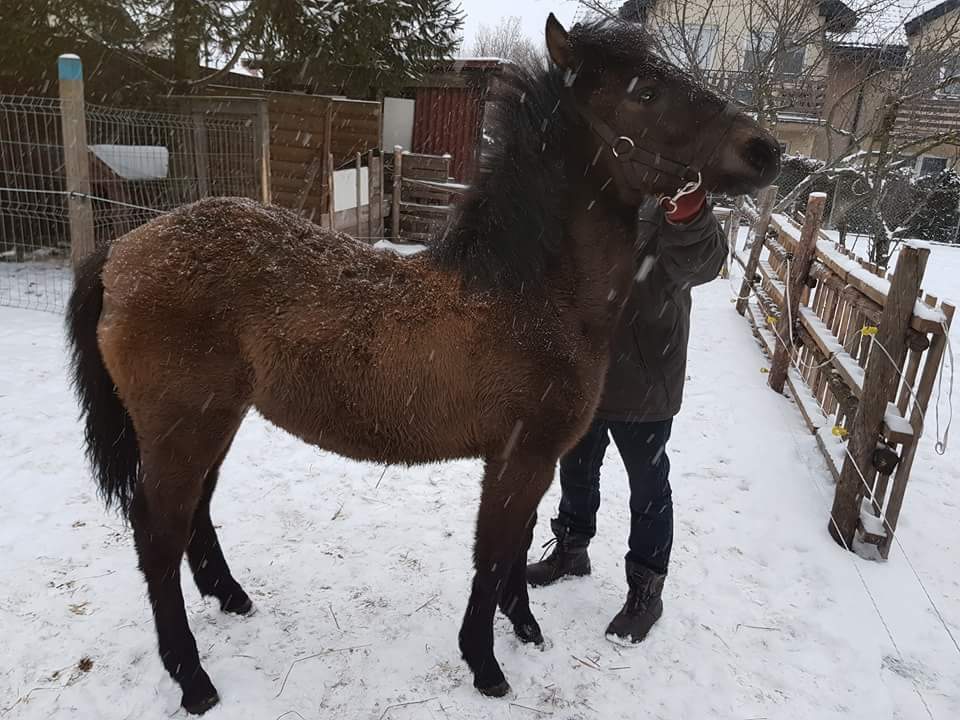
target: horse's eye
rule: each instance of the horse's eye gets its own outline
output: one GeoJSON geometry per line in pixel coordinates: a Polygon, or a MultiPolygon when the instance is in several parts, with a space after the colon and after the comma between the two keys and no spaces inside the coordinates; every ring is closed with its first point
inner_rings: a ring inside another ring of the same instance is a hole
{"type": "Polygon", "coordinates": [[[646,88],[639,91],[637,98],[640,102],[648,103],[653,101],[656,97],[656,92],[650,88],[646,88]]]}

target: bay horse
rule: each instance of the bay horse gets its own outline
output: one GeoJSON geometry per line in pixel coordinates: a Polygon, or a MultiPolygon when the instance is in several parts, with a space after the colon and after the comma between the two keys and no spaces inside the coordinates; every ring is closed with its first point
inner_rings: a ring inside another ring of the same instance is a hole
{"type": "Polygon", "coordinates": [[[545,32],[552,68],[534,77],[518,71],[503,79],[493,144],[454,224],[428,252],[407,258],[373,249],[349,237],[317,226],[288,211],[244,199],[208,198],[163,215],[94,252],[79,268],[67,313],[75,384],[85,421],[86,449],[107,504],[118,504],[129,520],[151,603],[163,665],[182,689],[182,707],[201,714],[219,702],[218,694],[201,664],[184,608],[179,571],[184,552],[201,594],[217,598],[223,611],[247,615],[253,604],[228,568],[209,514],[219,469],[244,416],[251,409],[307,442],[349,458],[388,464],[414,464],[477,457],[485,462],[474,549],[475,574],[459,637],[459,647],[481,694],[503,697],[510,689],[493,653],[493,618],[498,605],[522,642],[541,644],[544,638],[529,605],[524,571],[539,502],[553,479],[556,461],[587,429],[602,390],[611,337],[635,277],[636,208],[651,194],[670,196],[694,178],[709,189],[737,195],[768,184],[779,170],[779,146],[767,132],[652,53],[650,40],[638,26],[608,22],[579,24],[569,32],[550,14],[545,32]]]}

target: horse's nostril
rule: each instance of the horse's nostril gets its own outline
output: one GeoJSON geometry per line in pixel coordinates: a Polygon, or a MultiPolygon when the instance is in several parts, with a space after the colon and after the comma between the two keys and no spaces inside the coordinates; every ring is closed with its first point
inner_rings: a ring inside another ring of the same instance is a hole
{"type": "Polygon", "coordinates": [[[781,153],[779,145],[764,138],[753,138],[747,144],[744,151],[745,158],[755,169],[762,173],[768,172],[777,166],[779,163],[781,153]]]}

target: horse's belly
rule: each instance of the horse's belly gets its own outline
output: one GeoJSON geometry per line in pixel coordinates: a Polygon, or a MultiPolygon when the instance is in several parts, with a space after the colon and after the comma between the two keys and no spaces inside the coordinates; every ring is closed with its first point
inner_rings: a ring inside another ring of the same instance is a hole
{"type": "Polygon", "coordinates": [[[390,463],[418,464],[481,455],[482,450],[470,416],[478,411],[477,405],[462,398],[462,389],[453,390],[425,377],[391,374],[385,377],[375,373],[353,374],[315,372],[309,375],[302,373],[286,374],[275,382],[259,383],[261,390],[254,399],[254,405],[269,421],[315,446],[357,460],[390,463]],[[298,382],[297,377],[311,380],[298,382]]]}

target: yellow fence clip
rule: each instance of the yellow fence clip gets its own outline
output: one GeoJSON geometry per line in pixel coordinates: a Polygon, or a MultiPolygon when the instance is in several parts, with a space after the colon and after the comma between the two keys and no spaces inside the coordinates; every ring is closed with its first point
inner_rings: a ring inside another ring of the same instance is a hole
{"type": "Polygon", "coordinates": [[[847,429],[841,426],[834,426],[832,429],[832,434],[837,437],[842,438],[846,437],[849,433],[847,429]]]}
{"type": "Polygon", "coordinates": [[[862,336],[867,337],[872,337],[878,334],[878,326],[864,326],[860,332],[862,336]]]}
{"type": "Polygon", "coordinates": [[[769,325],[774,326],[777,324],[777,320],[774,316],[770,315],[771,316],[767,316],[767,321],[769,325]]]}
{"type": "Polygon", "coordinates": [[[765,374],[769,373],[769,369],[765,367],[761,367],[760,370],[761,373],[765,374]]]}

